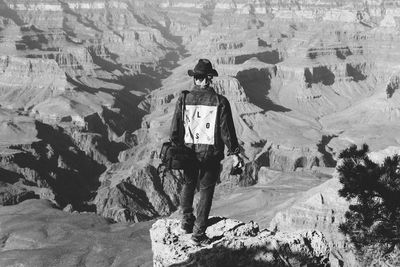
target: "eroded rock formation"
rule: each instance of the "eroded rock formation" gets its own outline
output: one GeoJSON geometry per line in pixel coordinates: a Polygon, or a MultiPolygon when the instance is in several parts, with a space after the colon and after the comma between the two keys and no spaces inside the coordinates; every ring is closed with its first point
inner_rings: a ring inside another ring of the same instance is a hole
{"type": "MultiPolygon", "coordinates": [[[[79,211],[96,209],[92,203],[100,185],[99,177],[110,164],[118,162],[118,153],[136,144],[132,132],[140,127],[142,116],[146,113],[137,106],[146,93],[159,86],[160,80],[179,58],[179,52],[174,52],[178,45],[167,33],[162,15],[155,10],[151,16],[145,16],[147,8],[141,2],[111,1],[50,1],[0,1],[0,41],[3,54],[0,60],[0,120],[1,130],[0,137],[1,179],[5,181],[3,205],[15,204],[27,198],[45,198],[53,201],[62,208],[67,205],[79,211]]],[[[156,206],[154,215],[165,214],[176,205],[176,199],[160,196],[167,205],[162,208],[156,206]]],[[[178,190],[170,190],[172,197],[178,190]]],[[[157,193],[149,199],[157,198],[157,193]]],[[[165,194],[161,188],[158,193],[165,194]]],[[[142,186],[139,190],[148,190],[142,186]]]]}
{"type": "Polygon", "coordinates": [[[98,191],[95,201],[98,214],[118,222],[134,221],[135,222],[148,220],[160,216],[165,216],[176,210],[179,203],[179,193],[181,189],[182,182],[168,172],[164,174],[159,175],[157,171],[153,166],[136,164],[131,161],[114,165],[108,169],[106,173],[100,177],[101,185],[98,191]]]}
{"type": "Polygon", "coordinates": [[[208,245],[204,246],[193,245],[190,240],[190,234],[182,234],[180,227],[180,221],[172,219],[162,219],[155,222],[150,230],[153,254],[153,266],[285,266],[302,265],[325,266],[329,265],[329,256],[330,250],[324,237],[321,233],[316,231],[287,233],[279,232],[272,232],[266,229],[260,230],[257,223],[252,222],[246,223],[226,218],[214,217],[210,219],[210,225],[205,232],[212,242],[208,245]]]}
{"type": "MultiPolygon", "coordinates": [[[[214,88],[229,99],[246,164],[244,173],[240,176],[229,176],[231,158],[222,162],[221,185],[217,187],[217,194],[223,195],[225,187],[260,185],[264,183],[268,172],[314,171],[318,173],[319,168],[335,167],[337,153],[349,144],[368,143],[373,151],[398,144],[400,94],[399,89],[399,9],[394,1],[288,1],[203,1],[185,0],[163,1],[122,0],[110,1],[55,1],[2,0],[0,4],[0,98],[0,174],[5,181],[4,204],[14,204],[27,198],[46,198],[56,202],[61,208],[72,205],[73,210],[96,210],[100,214],[115,221],[141,221],[168,214],[176,209],[179,203],[180,175],[174,172],[161,177],[155,171],[159,163],[158,154],[162,143],[167,140],[171,116],[181,90],[190,89],[193,81],[186,75],[200,57],[211,59],[220,76],[213,81],[214,88]]],[[[322,213],[329,213],[329,204],[322,213]]]]}
{"type": "MultiPolygon", "coordinates": [[[[305,192],[296,202],[293,206],[277,213],[270,223],[271,230],[275,228],[281,231],[291,231],[316,229],[322,232],[331,248],[330,261],[333,266],[363,266],[363,263],[357,258],[357,254],[355,249],[350,242],[348,238],[339,231],[339,225],[345,221],[345,213],[348,209],[350,203],[338,195],[338,190],[342,188],[342,184],[339,181],[338,175],[336,172],[333,178],[320,185],[305,192]]],[[[399,147],[388,147],[386,149],[369,153],[370,159],[379,164],[383,163],[385,158],[399,153],[399,147]]],[[[393,260],[398,257],[398,251],[396,250],[386,257],[377,257],[372,260],[371,266],[375,265],[395,265],[397,260],[393,260]]],[[[375,254],[372,251],[371,255],[375,254]]]]}

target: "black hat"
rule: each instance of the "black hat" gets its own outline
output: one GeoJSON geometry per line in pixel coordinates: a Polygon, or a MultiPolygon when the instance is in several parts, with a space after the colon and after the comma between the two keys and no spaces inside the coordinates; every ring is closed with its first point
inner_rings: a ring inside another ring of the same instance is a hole
{"type": "Polygon", "coordinates": [[[218,72],[214,69],[213,68],[211,62],[207,59],[200,59],[193,70],[188,70],[188,74],[189,76],[202,75],[206,76],[204,75],[218,76],[218,72]]]}

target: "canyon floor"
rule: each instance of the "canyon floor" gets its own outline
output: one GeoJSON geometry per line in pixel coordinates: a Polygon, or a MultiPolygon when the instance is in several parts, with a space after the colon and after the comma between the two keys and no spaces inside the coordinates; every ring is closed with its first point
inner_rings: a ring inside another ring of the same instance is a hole
{"type": "MultiPolygon", "coordinates": [[[[45,266],[151,266],[150,228],[155,219],[179,216],[179,193],[182,187],[179,171],[158,174],[160,145],[168,140],[169,128],[176,102],[182,90],[191,90],[194,81],[186,74],[200,58],[209,58],[220,75],[213,80],[213,88],[229,100],[245,164],[243,175],[229,176],[232,159],[227,156],[221,163],[222,169],[211,214],[245,221],[255,220],[261,227],[285,231],[316,230],[323,232],[330,247],[330,262],[339,266],[361,266],[346,238],[337,231],[349,203],[336,195],[340,185],[335,169],[339,153],[351,144],[368,144],[372,153],[381,157],[399,152],[400,108],[400,9],[395,1],[324,0],[320,1],[267,1],[117,0],[113,1],[71,0],[0,0],[0,265],[45,266]]],[[[379,264],[379,258],[370,264],[379,264]]]]}

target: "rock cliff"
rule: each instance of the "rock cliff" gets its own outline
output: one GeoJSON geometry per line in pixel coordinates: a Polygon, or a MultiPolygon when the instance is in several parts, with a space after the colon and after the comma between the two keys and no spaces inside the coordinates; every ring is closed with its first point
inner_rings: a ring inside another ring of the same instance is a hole
{"type": "MultiPolygon", "coordinates": [[[[299,189],[324,182],[318,178],[318,169],[335,166],[337,153],[351,143],[368,143],[373,150],[398,145],[399,97],[399,9],[394,1],[289,1],[203,1],[185,0],[163,1],[121,0],[112,1],[2,0],[0,4],[0,48],[3,54],[0,58],[0,175],[6,179],[4,203],[16,203],[28,197],[52,199],[62,208],[70,204],[77,210],[96,210],[100,214],[115,221],[142,221],[171,213],[179,206],[180,174],[172,172],[160,177],[156,172],[159,149],[167,139],[171,116],[181,90],[190,89],[193,81],[187,75],[199,58],[210,58],[220,76],[213,81],[214,88],[230,100],[237,132],[246,163],[242,176],[229,176],[231,160],[227,158],[222,163],[221,183],[216,192],[223,199],[226,187],[259,185],[265,182],[266,172],[292,172],[289,177],[300,177],[299,189]],[[307,183],[300,171],[317,173],[309,176],[314,182],[307,183]]],[[[272,213],[265,211],[257,215],[266,221],[272,213]]],[[[265,197],[263,189],[255,189],[260,191],[259,198],[265,197]]]]}
{"type": "MultiPolygon", "coordinates": [[[[357,255],[348,238],[339,231],[339,226],[345,219],[345,213],[348,209],[350,203],[343,198],[339,196],[338,191],[342,186],[336,172],[333,178],[320,185],[305,192],[296,202],[293,206],[276,214],[269,225],[271,229],[277,228],[281,231],[307,230],[316,229],[322,232],[326,239],[331,249],[330,260],[333,266],[363,266],[359,259],[357,259],[357,255]]],[[[383,162],[384,158],[399,153],[399,147],[390,147],[380,151],[375,151],[370,153],[370,159],[379,164],[383,162]]],[[[374,259],[371,264],[383,265],[388,264],[390,267],[395,265],[393,259],[397,257],[399,251],[396,251],[387,257],[374,259]]]]}
{"type": "Polygon", "coordinates": [[[317,229],[323,233],[327,240],[331,249],[331,262],[335,266],[343,265],[348,266],[358,265],[354,253],[349,247],[349,243],[345,236],[338,231],[339,224],[345,220],[344,214],[348,208],[349,203],[343,198],[339,198],[338,190],[342,187],[336,177],[324,183],[319,186],[309,190],[301,198],[297,200],[297,203],[287,210],[279,212],[272,220],[270,226],[271,229],[277,228],[281,231],[306,230],[317,229]]]}
{"type": "MultiPolygon", "coordinates": [[[[93,201],[100,183],[99,176],[111,163],[118,162],[118,153],[134,145],[135,136],[130,133],[138,128],[145,112],[137,106],[146,92],[157,87],[160,80],[179,57],[175,50],[179,45],[166,32],[162,17],[155,10],[154,16],[145,17],[146,9],[141,3],[120,1],[108,2],[84,1],[1,1],[0,15],[1,19],[0,41],[4,54],[0,59],[0,124],[2,130],[0,136],[1,178],[5,180],[3,205],[15,204],[27,198],[43,198],[52,200],[61,207],[71,205],[76,210],[94,210],[93,201]],[[118,16],[121,11],[125,17],[118,16]]],[[[163,208],[156,207],[155,215],[164,214],[174,205],[160,196],[167,205],[163,208]]]]}
{"type": "Polygon", "coordinates": [[[208,245],[204,246],[198,246],[190,243],[190,234],[182,234],[180,228],[180,221],[171,219],[162,219],[153,224],[150,233],[152,244],[154,266],[287,266],[300,265],[329,266],[329,260],[328,259],[330,251],[325,239],[323,235],[316,231],[290,233],[276,232],[272,232],[266,229],[260,230],[257,224],[253,222],[246,223],[225,218],[214,217],[210,219],[210,225],[207,229],[206,233],[212,242],[208,245]]]}
{"type": "Polygon", "coordinates": [[[1,90],[0,105],[5,108],[10,109],[19,109],[17,108],[27,109],[45,100],[50,97],[59,95],[64,91],[67,84],[65,73],[60,68],[56,62],[48,60],[32,59],[26,59],[17,57],[3,56],[0,59],[0,78],[1,90]]]}
{"type": "Polygon", "coordinates": [[[169,214],[176,209],[179,204],[179,193],[181,189],[182,183],[177,177],[173,177],[171,173],[158,174],[156,169],[150,165],[142,165],[130,161],[114,165],[107,170],[105,174],[100,177],[101,185],[99,188],[95,201],[97,213],[107,218],[109,218],[117,222],[122,221],[132,221],[136,222],[143,221],[160,216],[164,216],[169,214]]]}

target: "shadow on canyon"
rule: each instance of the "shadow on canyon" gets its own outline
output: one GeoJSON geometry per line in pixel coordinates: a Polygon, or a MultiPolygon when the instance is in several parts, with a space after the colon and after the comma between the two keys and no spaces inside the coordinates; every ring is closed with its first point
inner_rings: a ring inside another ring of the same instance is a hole
{"type": "Polygon", "coordinates": [[[346,69],[347,75],[353,78],[353,82],[354,80],[356,82],[365,80],[368,77],[362,71],[363,66],[360,65],[360,64],[353,66],[353,65],[348,63],[347,65],[346,63],[346,69]]]}
{"type": "MultiPolygon", "coordinates": [[[[326,86],[332,86],[335,82],[335,75],[329,67],[325,66],[318,66],[314,67],[306,67],[304,70],[304,76],[307,87],[311,88],[313,84],[321,83],[326,86]]],[[[346,76],[351,77],[354,82],[358,82],[367,79],[367,75],[363,74],[363,69],[366,67],[361,64],[356,64],[354,65],[347,62],[346,67],[346,76]]]]}
{"type": "Polygon", "coordinates": [[[94,47],[90,47],[89,51],[94,63],[100,67],[101,69],[111,73],[118,71],[123,74],[117,76],[117,79],[113,79],[97,78],[100,80],[111,83],[116,83],[124,86],[126,91],[135,91],[147,93],[162,86],[161,80],[166,78],[173,73],[169,71],[178,66],[177,62],[180,58],[180,51],[171,51],[166,54],[165,58],[159,61],[157,66],[146,66],[146,63],[139,63],[138,67],[138,73],[131,74],[129,69],[121,64],[114,62],[120,57],[116,54],[112,53],[105,47],[104,51],[110,59],[110,61],[96,54],[94,47]]]}
{"type": "Polygon", "coordinates": [[[170,265],[175,267],[180,266],[192,266],[195,262],[195,266],[207,266],[230,267],[276,267],[299,266],[321,267],[326,266],[330,266],[327,258],[324,262],[318,263],[318,257],[314,260],[312,260],[301,253],[292,252],[281,247],[282,251],[254,247],[247,249],[240,248],[236,249],[232,249],[221,247],[218,248],[216,253],[216,248],[205,249],[191,255],[191,260],[180,264],[170,265]],[[275,260],[270,260],[275,256],[275,260]]]}
{"type": "Polygon", "coordinates": [[[65,13],[70,15],[76,18],[78,22],[82,24],[83,26],[91,29],[97,32],[102,32],[102,30],[95,26],[94,22],[93,21],[89,21],[87,17],[83,18],[82,15],[75,12],[70,8],[68,4],[64,2],[59,0],[58,2],[60,3],[62,8],[65,13]],[[85,19],[86,21],[83,20],[85,19]]]}
{"type": "MultiPolygon", "coordinates": [[[[48,44],[48,40],[45,34],[36,31],[32,32],[32,31],[29,33],[24,33],[27,35],[23,35],[21,41],[16,41],[16,46],[17,50],[33,50],[37,49],[39,50],[43,50],[43,46],[45,46],[48,44]]],[[[32,58],[33,56],[28,54],[27,58],[32,58]]]]}
{"type": "Polygon", "coordinates": [[[268,69],[249,69],[237,73],[236,77],[242,86],[246,94],[249,98],[249,101],[259,107],[265,111],[287,112],[292,110],[274,103],[268,98],[268,94],[271,88],[271,75],[268,69]]]}
{"type": "Polygon", "coordinates": [[[306,83],[308,88],[312,88],[312,84],[316,84],[321,82],[324,85],[329,86],[334,84],[335,80],[335,76],[331,70],[328,67],[324,66],[320,66],[316,67],[312,67],[310,71],[310,68],[305,68],[304,73],[305,81],[306,83]]]}
{"type": "Polygon", "coordinates": [[[282,61],[282,60],[278,51],[277,50],[273,50],[271,51],[266,51],[259,53],[249,54],[236,56],[235,59],[235,64],[241,64],[250,59],[254,57],[255,58],[256,58],[260,61],[269,64],[276,64],[282,61]]]}
{"type": "Polygon", "coordinates": [[[324,165],[327,167],[336,167],[337,162],[334,158],[332,154],[327,151],[327,147],[330,141],[334,138],[339,137],[336,135],[330,135],[332,136],[323,135],[321,140],[320,143],[317,144],[318,152],[320,152],[323,156],[324,165]]]}
{"type": "Polygon", "coordinates": [[[0,167],[0,174],[1,182],[10,183],[8,184],[13,184],[19,181],[19,180],[24,177],[20,174],[4,169],[0,167]]]}
{"type": "MultiPolygon", "coordinates": [[[[174,54],[178,57],[173,60],[175,62],[169,68],[174,68],[178,66],[177,62],[180,60],[179,56],[185,57],[189,57],[188,51],[183,44],[183,38],[180,36],[172,35],[169,29],[171,26],[171,19],[167,15],[163,14],[163,19],[165,19],[165,26],[158,21],[150,17],[146,16],[146,14],[140,14],[136,10],[138,9],[130,3],[132,2],[128,2],[128,9],[139,23],[143,25],[150,26],[160,31],[160,32],[164,38],[176,44],[178,48],[174,51],[170,51],[166,56],[164,62],[161,61],[161,66],[171,60],[171,54],[174,54]]],[[[163,47],[160,43],[159,45],[163,47]]]]}
{"type": "Polygon", "coordinates": [[[115,90],[107,88],[102,87],[98,88],[94,88],[86,85],[75,79],[67,75],[67,81],[75,86],[75,90],[92,94],[95,94],[99,92],[104,92],[113,96],[115,99],[113,108],[119,109],[119,112],[116,112],[106,107],[103,107],[103,111],[101,115],[103,115],[109,127],[118,135],[122,135],[125,131],[132,132],[140,128],[143,116],[147,114],[147,113],[138,107],[139,103],[145,98],[142,96],[137,96],[131,93],[130,92],[131,88],[126,88],[119,90],[115,90]]]}
{"type": "Polygon", "coordinates": [[[95,211],[95,206],[87,203],[95,197],[97,188],[101,185],[98,180],[99,175],[105,171],[106,167],[92,159],[76,146],[70,136],[67,135],[62,128],[52,126],[36,121],[36,127],[38,132],[37,137],[42,140],[32,144],[30,149],[26,149],[22,146],[11,146],[12,149],[20,150],[22,152],[15,155],[14,162],[18,167],[33,170],[26,177],[28,184],[50,189],[54,192],[56,202],[62,207],[71,203],[74,209],[80,211],[95,211]]]}
{"type": "Polygon", "coordinates": [[[10,19],[15,22],[18,26],[25,24],[25,23],[19,16],[16,11],[13,10],[9,8],[8,4],[3,0],[0,0],[0,16],[10,19]]]}

